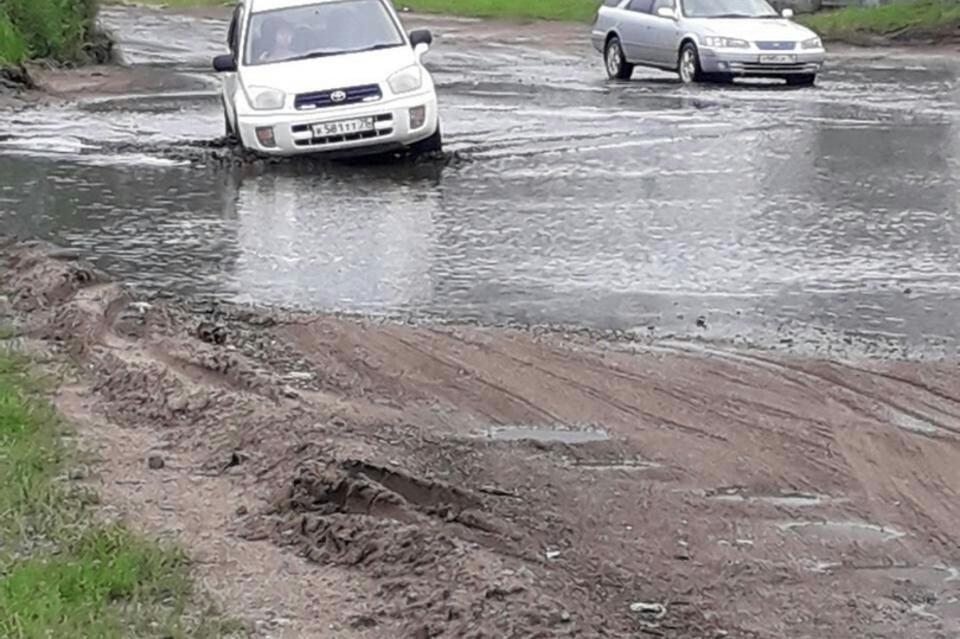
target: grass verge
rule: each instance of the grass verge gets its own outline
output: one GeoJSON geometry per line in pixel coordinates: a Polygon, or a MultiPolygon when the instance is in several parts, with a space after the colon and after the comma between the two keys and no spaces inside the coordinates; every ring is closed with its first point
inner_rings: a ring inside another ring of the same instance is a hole
{"type": "Polygon", "coordinates": [[[508,19],[534,19],[579,22],[588,22],[593,19],[600,3],[598,0],[416,0],[394,0],[398,8],[407,7],[415,11],[477,17],[508,19]]]}
{"type": "MultiPolygon", "coordinates": [[[[392,0],[398,9],[408,8],[414,11],[463,16],[508,19],[532,19],[581,22],[589,22],[595,15],[601,0],[392,0]]],[[[177,7],[213,6],[233,4],[232,0],[145,0],[147,3],[177,7]]]]}
{"type": "Polygon", "coordinates": [[[95,21],[99,0],[0,0],[0,65],[18,64],[28,59],[52,59],[64,62],[84,61],[93,58],[98,60],[103,54],[100,49],[109,45],[96,33],[95,21]]]}
{"type": "Polygon", "coordinates": [[[198,608],[189,573],[189,562],[181,551],[149,542],[118,524],[97,524],[89,509],[93,496],[65,479],[64,470],[74,455],[62,444],[63,424],[40,394],[41,384],[32,376],[27,361],[0,348],[0,637],[7,639],[44,639],[55,637],[118,639],[127,637],[202,638],[240,635],[243,628],[222,618],[211,609],[198,608]]]}
{"type": "Polygon", "coordinates": [[[806,16],[801,19],[804,24],[816,31],[827,40],[843,41],[859,44],[875,44],[884,41],[927,41],[960,40],[960,3],[956,0],[914,0],[909,2],[891,4],[875,7],[854,7],[806,16]]]}

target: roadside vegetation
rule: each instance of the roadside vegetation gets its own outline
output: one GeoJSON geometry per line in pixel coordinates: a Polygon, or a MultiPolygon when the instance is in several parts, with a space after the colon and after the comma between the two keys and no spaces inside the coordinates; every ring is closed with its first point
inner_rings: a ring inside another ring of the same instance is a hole
{"type": "Polygon", "coordinates": [[[0,0],[0,65],[18,64],[29,59],[49,59],[65,62],[84,61],[101,57],[101,50],[108,47],[102,37],[96,34],[95,19],[99,0],[0,0]]]}
{"type": "Polygon", "coordinates": [[[598,0],[424,0],[394,0],[398,8],[407,7],[415,11],[477,17],[516,19],[536,19],[587,22],[593,19],[600,3],[598,0]]]}
{"type": "Polygon", "coordinates": [[[802,22],[819,33],[824,39],[855,43],[872,44],[888,41],[925,41],[936,42],[950,40],[960,41],[960,0],[915,0],[874,7],[853,7],[801,17],[802,22]]]}
{"type": "Polygon", "coordinates": [[[98,524],[89,509],[96,497],[68,478],[70,465],[77,457],[62,443],[63,425],[41,395],[42,385],[31,375],[28,363],[0,346],[0,637],[7,639],[44,639],[55,637],[118,639],[127,637],[202,638],[236,634],[240,627],[227,623],[212,610],[198,609],[189,577],[189,564],[183,552],[151,543],[118,524],[98,524]]]}
{"type": "MultiPolygon", "coordinates": [[[[532,19],[589,22],[595,15],[601,0],[393,0],[396,7],[401,10],[405,8],[421,12],[463,16],[510,19],[532,19]]],[[[151,4],[183,7],[194,6],[212,6],[233,4],[232,0],[145,0],[151,4]]]]}

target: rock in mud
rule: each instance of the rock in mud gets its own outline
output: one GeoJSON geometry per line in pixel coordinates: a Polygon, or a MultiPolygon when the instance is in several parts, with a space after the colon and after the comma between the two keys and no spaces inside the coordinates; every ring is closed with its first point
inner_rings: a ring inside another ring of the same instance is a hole
{"type": "Polygon", "coordinates": [[[9,66],[0,66],[0,92],[5,91],[12,92],[26,90],[36,88],[36,85],[28,71],[23,65],[13,65],[9,66]]]}
{"type": "Polygon", "coordinates": [[[197,338],[206,343],[221,346],[227,343],[227,330],[225,326],[208,322],[201,322],[197,329],[197,338]]]}
{"type": "Polygon", "coordinates": [[[166,463],[163,457],[157,454],[148,456],[148,467],[152,470],[160,470],[165,467],[166,463]]]}

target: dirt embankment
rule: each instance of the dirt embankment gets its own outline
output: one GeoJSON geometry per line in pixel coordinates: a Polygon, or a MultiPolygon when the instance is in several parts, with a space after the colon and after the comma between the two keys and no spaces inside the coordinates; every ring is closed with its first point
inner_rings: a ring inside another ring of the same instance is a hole
{"type": "Polygon", "coordinates": [[[171,536],[192,551],[202,580],[232,612],[250,620],[258,636],[309,637],[825,637],[948,637],[960,632],[960,553],[955,538],[960,510],[960,380],[954,363],[837,363],[669,344],[642,345],[606,342],[597,336],[456,326],[420,326],[235,308],[158,304],[133,299],[104,275],[42,247],[8,243],[0,252],[1,311],[17,322],[31,343],[75,365],[59,396],[60,409],[78,426],[83,444],[99,452],[96,483],[107,509],[154,533],[171,536]]]}

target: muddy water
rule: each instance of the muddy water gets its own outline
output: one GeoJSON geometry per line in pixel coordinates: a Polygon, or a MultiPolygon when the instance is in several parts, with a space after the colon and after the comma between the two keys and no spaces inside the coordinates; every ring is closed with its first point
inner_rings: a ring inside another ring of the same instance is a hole
{"type": "Polygon", "coordinates": [[[786,90],[772,86],[681,88],[670,75],[641,72],[631,84],[606,83],[597,57],[582,39],[552,51],[526,42],[530,26],[488,38],[471,22],[434,22],[439,41],[428,59],[441,89],[447,145],[463,159],[446,166],[385,165],[233,167],[179,162],[156,148],[211,139],[223,133],[215,80],[204,72],[209,56],[221,49],[223,20],[164,16],[148,10],[111,8],[103,19],[118,32],[126,61],[184,73],[178,90],[0,114],[0,222],[5,231],[44,236],[81,249],[146,290],[323,309],[410,314],[496,322],[558,322],[676,336],[737,339],[788,348],[884,343],[884,353],[955,352],[960,310],[960,224],[957,220],[960,165],[960,63],[945,56],[837,54],[815,90],[786,90]]]}

